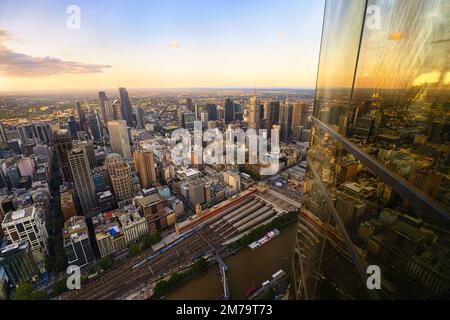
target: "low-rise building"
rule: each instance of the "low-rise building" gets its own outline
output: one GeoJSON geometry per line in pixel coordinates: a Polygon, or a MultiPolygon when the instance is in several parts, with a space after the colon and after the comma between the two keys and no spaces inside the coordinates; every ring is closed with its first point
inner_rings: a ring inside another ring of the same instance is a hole
{"type": "Polygon", "coordinates": [[[66,221],[64,225],[63,234],[63,245],[67,260],[68,265],[75,265],[81,268],[87,265],[91,262],[95,260],[94,254],[92,248],[89,238],[88,230],[83,216],[73,216],[66,221]]]}

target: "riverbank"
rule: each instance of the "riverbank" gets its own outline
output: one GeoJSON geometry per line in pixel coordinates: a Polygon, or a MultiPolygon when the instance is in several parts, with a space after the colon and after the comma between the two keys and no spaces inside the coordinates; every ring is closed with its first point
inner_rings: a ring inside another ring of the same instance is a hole
{"type": "MultiPolygon", "coordinates": [[[[245,244],[233,250],[227,247],[227,251],[222,251],[221,255],[229,267],[228,272],[229,286],[232,299],[248,299],[245,295],[245,290],[253,286],[258,286],[264,281],[270,278],[272,274],[281,269],[289,274],[295,245],[296,219],[291,221],[287,221],[282,225],[277,225],[280,231],[280,235],[264,245],[254,250],[249,249],[245,244]]],[[[206,270],[184,282],[165,295],[164,299],[177,300],[188,299],[193,300],[202,299],[213,300],[218,298],[223,295],[223,290],[217,264],[214,263],[206,270]]]]}

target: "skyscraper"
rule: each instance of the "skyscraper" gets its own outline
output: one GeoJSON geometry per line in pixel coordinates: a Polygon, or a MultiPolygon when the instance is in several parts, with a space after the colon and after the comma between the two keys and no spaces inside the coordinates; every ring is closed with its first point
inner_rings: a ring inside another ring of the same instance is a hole
{"type": "Polygon", "coordinates": [[[0,121],[0,141],[4,143],[6,143],[8,140],[7,136],[2,123],[0,121]]]}
{"type": "Polygon", "coordinates": [[[292,138],[292,134],[293,112],[293,105],[291,104],[286,102],[280,106],[279,125],[281,126],[280,139],[281,141],[288,142],[292,138]]]}
{"type": "Polygon", "coordinates": [[[250,99],[248,107],[248,123],[250,128],[257,130],[260,128],[260,117],[261,119],[259,101],[256,96],[255,94],[254,96],[250,97],[250,99]]]}
{"type": "Polygon", "coordinates": [[[89,162],[88,156],[85,149],[81,148],[75,148],[68,152],[68,156],[70,167],[78,198],[79,198],[83,213],[87,215],[97,207],[97,201],[93,179],[91,174],[91,170],[89,162]]]}
{"type": "Polygon", "coordinates": [[[280,102],[278,101],[271,101],[270,104],[270,124],[273,125],[279,125],[280,106],[280,102]]]}
{"type": "Polygon", "coordinates": [[[77,113],[79,120],[79,127],[80,131],[87,131],[87,129],[86,118],[85,113],[81,106],[81,103],[77,101],[76,103],[76,107],[77,113]]]}
{"type": "Polygon", "coordinates": [[[426,156],[450,141],[426,141],[434,119],[446,118],[450,96],[449,84],[443,76],[449,69],[449,20],[447,4],[440,0],[418,1],[378,1],[326,0],[313,120],[311,146],[308,152],[308,182],[312,187],[304,198],[304,205],[300,211],[295,255],[293,263],[293,287],[296,297],[302,299],[341,298],[420,298],[448,297],[450,273],[448,269],[449,249],[449,235],[444,231],[450,228],[449,203],[436,195],[449,192],[442,178],[448,175],[448,164],[438,152],[431,159],[426,156]],[[369,266],[379,268],[381,280],[379,290],[374,290],[367,284],[369,266]],[[431,193],[428,183],[422,183],[423,172],[436,177],[431,193]],[[368,8],[375,6],[382,12],[382,17],[375,17],[368,8]],[[423,145],[419,148],[414,146],[414,135],[423,145]],[[410,159],[417,159],[416,166],[408,166],[410,159]],[[351,173],[343,171],[350,163],[353,169],[351,173]]]}
{"type": "Polygon", "coordinates": [[[101,123],[99,115],[97,111],[95,110],[96,111],[90,113],[88,119],[89,117],[89,126],[91,130],[92,139],[96,142],[100,142],[102,140],[102,136],[101,123]]]}
{"type": "Polygon", "coordinates": [[[128,131],[126,122],[123,120],[119,120],[117,121],[110,121],[108,124],[108,129],[110,137],[111,146],[114,152],[120,154],[123,158],[127,159],[131,159],[131,151],[128,131]]]}
{"type": "Polygon", "coordinates": [[[196,116],[194,112],[184,112],[182,115],[182,124],[183,128],[188,129],[193,129],[194,127],[194,121],[196,120],[196,116]]]}
{"type": "Polygon", "coordinates": [[[217,121],[218,119],[217,109],[217,105],[209,103],[208,105],[207,103],[206,109],[208,113],[208,117],[209,121],[217,121]]]}
{"type": "Polygon", "coordinates": [[[70,134],[70,138],[73,140],[78,140],[78,129],[79,129],[78,125],[74,116],[70,116],[67,123],[69,132],[70,134]]]}
{"type": "Polygon", "coordinates": [[[0,266],[3,267],[12,286],[16,287],[19,283],[23,283],[36,280],[38,278],[39,272],[31,251],[31,247],[27,240],[21,240],[0,249],[0,266]]]}
{"type": "Polygon", "coordinates": [[[72,141],[69,134],[68,130],[59,130],[54,133],[54,144],[59,162],[60,169],[63,175],[63,177],[67,182],[72,180],[67,153],[69,151],[72,149],[72,141]]]}
{"type": "Polygon", "coordinates": [[[301,130],[303,129],[307,129],[307,125],[309,109],[309,105],[305,103],[300,103],[296,102],[298,103],[293,103],[293,109],[292,130],[292,134],[295,139],[299,140],[301,136],[301,130]]]}
{"type": "Polygon", "coordinates": [[[232,100],[228,98],[228,99],[225,100],[224,110],[225,108],[225,123],[227,124],[233,122],[235,118],[235,111],[234,104],[232,100]]]}
{"type": "Polygon", "coordinates": [[[128,127],[133,127],[133,124],[132,109],[128,94],[126,88],[119,88],[121,106],[122,116],[123,116],[123,120],[125,120],[128,127]]]}
{"type": "Polygon", "coordinates": [[[192,98],[186,98],[186,109],[191,112],[194,112],[194,107],[193,103],[192,98]]]}
{"type": "Polygon", "coordinates": [[[136,107],[136,129],[145,129],[145,113],[143,108],[141,107],[136,107]]]}
{"type": "Polygon", "coordinates": [[[153,152],[146,150],[139,150],[133,153],[136,173],[139,176],[141,187],[146,189],[150,187],[157,181],[156,176],[155,163],[154,156],[153,152]]]}
{"type": "Polygon", "coordinates": [[[121,204],[128,204],[128,202],[133,196],[133,189],[131,177],[131,169],[129,165],[125,162],[119,154],[113,153],[106,158],[105,162],[113,189],[115,195],[120,208],[124,206],[121,204]]]}
{"type": "Polygon", "coordinates": [[[87,156],[89,164],[91,168],[91,169],[97,166],[96,163],[95,153],[94,148],[92,141],[79,141],[75,146],[74,148],[80,148],[84,150],[87,156]]]}
{"type": "Polygon", "coordinates": [[[105,127],[107,127],[108,122],[114,120],[114,114],[112,106],[112,104],[108,98],[107,97],[105,91],[101,91],[97,94],[99,94],[99,111],[102,124],[105,127]]]}

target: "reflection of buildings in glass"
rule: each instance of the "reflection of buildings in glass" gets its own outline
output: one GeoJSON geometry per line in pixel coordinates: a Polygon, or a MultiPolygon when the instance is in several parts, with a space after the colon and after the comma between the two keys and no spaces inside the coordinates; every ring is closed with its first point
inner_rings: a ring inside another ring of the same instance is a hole
{"type": "Polygon", "coordinates": [[[293,263],[295,297],[303,299],[338,298],[410,298],[449,297],[450,277],[449,228],[450,169],[449,154],[450,81],[445,80],[449,65],[449,8],[440,1],[390,1],[389,5],[381,1],[327,0],[314,112],[314,123],[309,154],[309,179],[313,181],[312,189],[304,199],[305,206],[299,219],[296,254],[293,263]],[[381,30],[371,30],[364,23],[364,5],[382,6],[383,18],[381,30]],[[376,292],[366,289],[367,265],[379,264],[382,274],[382,289],[376,292]]]}

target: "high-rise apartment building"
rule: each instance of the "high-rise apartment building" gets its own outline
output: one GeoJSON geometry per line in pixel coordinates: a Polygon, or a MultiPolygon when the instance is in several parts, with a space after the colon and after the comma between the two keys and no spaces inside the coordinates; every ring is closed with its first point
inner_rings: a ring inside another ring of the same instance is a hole
{"type": "Polygon", "coordinates": [[[448,122],[450,94],[448,78],[450,43],[450,19],[447,2],[438,0],[379,1],[327,0],[325,10],[312,129],[311,146],[308,152],[308,182],[313,186],[304,198],[304,205],[300,211],[295,254],[293,262],[293,292],[298,299],[353,298],[448,298],[450,287],[448,262],[450,258],[449,239],[450,218],[448,196],[449,167],[448,156],[437,151],[449,145],[449,136],[432,126],[435,121],[448,122]],[[377,291],[366,285],[369,265],[380,269],[381,286],[377,291]],[[433,188],[423,179],[426,175],[433,177],[433,188]]]}
{"type": "Polygon", "coordinates": [[[141,187],[145,189],[149,188],[156,182],[157,182],[155,165],[155,161],[153,152],[146,150],[138,150],[133,154],[134,160],[135,169],[140,181],[141,187]]]}
{"type": "Polygon", "coordinates": [[[62,172],[64,180],[69,181],[73,180],[72,179],[69,164],[67,153],[72,149],[72,141],[69,132],[66,130],[59,130],[54,133],[54,145],[58,159],[61,172],[62,172]]]}
{"type": "Polygon", "coordinates": [[[111,146],[114,152],[120,154],[123,158],[127,159],[131,159],[131,150],[129,136],[127,127],[127,123],[123,120],[116,121],[111,121],[108,123],[108,127],[110,138],[111,146]]]}
{"type": "Polygon", "coordinates": [[[80,202],[82,210],[85,215],[88,214],[96,208],[97,208],[97,200],[95,192],[95,188],[91,172],[91,168],[89,162],[88,156],[86,152],[83,148],[75,148],[68,152],[68,156],[70,167],[78,198],[80,202]]]}

